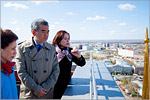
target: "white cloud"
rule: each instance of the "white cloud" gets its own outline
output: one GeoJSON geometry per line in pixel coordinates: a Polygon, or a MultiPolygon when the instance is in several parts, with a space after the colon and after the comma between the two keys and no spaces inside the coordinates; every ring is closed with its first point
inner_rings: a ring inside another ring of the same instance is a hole
{"type": "Polygon", "coordinates": [[[117,24],[120,26],[126,26],[128,24],[126,22],[122,22],[122,23],[117,24]]]}
{"type": "Polygon", "coordinates": [[[132,29],[131,32],[134,33],[132,32],[137,32],[137,29],[132,29]]]}
{"type": "Polygon", "coordinates": [[[100,20],[101,19],[102,20],[107,18],[104,16],[96,16],[94,17],[89,17],[85,19],[88,20],[100,20]]]}
{"type": "Polygon", "coordinates": [[[119,7],[117,8],[120,8],[120,10],[132,10],[137,7],[135,5],[127,4],[121,4],[117,6],[119,7]]]}
{"type": "Polygon", "coordinates": [[[17,3],[13,3],[9,2],[5,4],[4,3],[4,7],[14,7],[16,9],[20,8],[24,9],[28,9],[29,7],[25,5],[17,3]]]}
{"type": "Polygon", "coordinates": [[[38,5],[43,2],[45,1],[30,1],[36,4],[37,5],[38,5]]]}
{"type": "Polygon", "coordinates": [[[17,24],[17,21],[15,20],[11,22],[12,25],[17,24]]]}
{"type": "Polygon", "coordinates": [[[30,1],[36,4],[36,5],[40,5],[41,3],[54,2],[59,2],[59,0],[47,1],[35,1],[27,0],[30,1]]]}
{"type": "Polygon", "coordinates": [[[70,16],[75,15],[73,12],[68,12],[65,14],[70,15],[72,15],[70,16]]]}

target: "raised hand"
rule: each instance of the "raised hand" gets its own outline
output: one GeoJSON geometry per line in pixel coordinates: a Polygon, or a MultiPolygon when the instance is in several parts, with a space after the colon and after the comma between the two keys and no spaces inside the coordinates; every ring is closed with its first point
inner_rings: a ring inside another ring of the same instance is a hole
{"type": "Polygon", "coordinates": [[[72,51],[71,49],[71,53],[78,58],[82,57],[81,56],[80,52],[76,49],[73,49],[72,51]]]}

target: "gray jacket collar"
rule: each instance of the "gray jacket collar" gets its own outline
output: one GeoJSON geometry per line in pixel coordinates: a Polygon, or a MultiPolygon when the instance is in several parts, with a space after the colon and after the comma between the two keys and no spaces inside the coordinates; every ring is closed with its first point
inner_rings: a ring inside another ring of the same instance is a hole
{"type": "MultiPolygon", "coordinates": [[[[30,47],[32,50],[35,46],[35,45],[32,39],[31,40],[27,40],[26,43],[26,47],[30,47]]],[[[50,51],[51,47],[50,46],[46,41],[43,46],[43,48],[49,49],[50,51]]]]}

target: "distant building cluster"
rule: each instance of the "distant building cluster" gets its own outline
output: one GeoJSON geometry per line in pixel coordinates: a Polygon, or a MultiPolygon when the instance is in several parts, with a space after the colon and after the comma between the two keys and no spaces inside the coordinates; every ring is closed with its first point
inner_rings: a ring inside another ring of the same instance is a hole
{"type": "Polygon", "coordinates": [[[129,49],[126,49],[118,48],[118,55],[125,57],[134,57],[134,51],[129,49]]]}
{"type": "Polygon", "coordinates": [[[99,60],[108,59],[113,57],[114,58],[123,59],[127,61],[132,62],[131,65],[129,65],[125,63],[123,63],[123,61],[116,60],[116,64],[114,65],[109,64],[111,63],[107,63],[107,66],[109,66],[109,70],[114,71],[120,72],[124,71],[125,72],[129,72],[129,73],[133,71],[136,74],[143,74],[144,66],[144,48],[145,46],[143,41],[135,41],[125,40],[121,41],[118,40],[114,41],[84,41],[74,42],[69,45],[73,48],[74,47],[78,48],[82,55],[86,58],[88,59],[90,55],[90,51],[94,52],[93,53],[93,59],[99,60]]]}

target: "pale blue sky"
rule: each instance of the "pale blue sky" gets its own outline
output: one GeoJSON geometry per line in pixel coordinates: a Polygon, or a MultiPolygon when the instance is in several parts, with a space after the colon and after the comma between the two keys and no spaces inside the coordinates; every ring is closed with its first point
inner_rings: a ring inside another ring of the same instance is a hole
{"type": "Polygon", "coordinates": [[[48,21],[50,26],[50,32],[49,39],[51,42],[53,38],[57,31],[61,30],[65,30],[69,32],[71,36],[71,40],[94,40],[127,39],[144,39],[145,37],[145,30],[147,26],[149,29],[149,6],[150,4],[148,0],[142,1],[128,1],[130,0],[124,1],[53,1],[55,2],[49,1],[42,2],[38,1],[12,1],[8,0],[10,1],[1,1],[1,25],[2,29],[10,29],[18,35],[19,39],[19,41],[23,41],[31,38],[32,34],[31,33],[31,24],[33,20],[40,18],[42,18],[48,21]]]}

